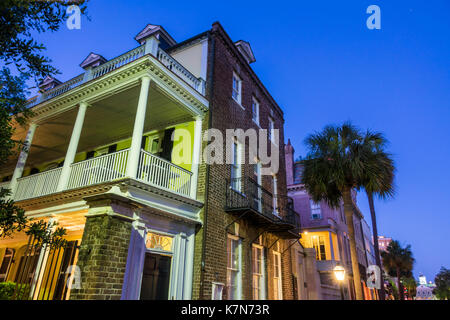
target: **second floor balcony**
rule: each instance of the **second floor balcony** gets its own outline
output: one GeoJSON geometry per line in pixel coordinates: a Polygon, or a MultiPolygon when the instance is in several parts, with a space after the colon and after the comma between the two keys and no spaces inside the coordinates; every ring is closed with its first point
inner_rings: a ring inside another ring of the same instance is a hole
{"type": "Polygon", "coordinates": [[[195,200],[196,196],[199,157],[201,152],[202,120],[208,110],[208,101],[204,98],[199,81],[193,88],[183,77],[188,75],[187,71],[176,65],[176,61],[156,47],[155,54],[144,54],[148,44],[143,44],[143,56],[136,51],[135,56],[107,62],[89,70],[93,75],[89,80],[75,86],[58,86],[46,92],[35,102],[31,101],[33,115],[25,128],[17,124],[13,140],[24,141],[27,148],[11,159],[0,169],[0,187],[11,188],[13,200],[21,201],[46,196],[51,194],[114,182],[124,179],[132,179],[180,197],[195,200]],[[53,95],[57,87],[61,90],[53,95]]]}
{"type": "Polygon", "coordinates": [[[276,233],[283,237],[292,238],[298,237],[300,226],[300,222],[298,213],[294,211],[292,199],[288,197],[279,195],[274,195],[265,189],[254,180],[249,177],[240,177],[227,181],[226,200],[225,210],[228,212],[235,212],[239,214],[248,214],[249,219],[251,219],[255,225],[264,228],[266,231],[276,233]]]}

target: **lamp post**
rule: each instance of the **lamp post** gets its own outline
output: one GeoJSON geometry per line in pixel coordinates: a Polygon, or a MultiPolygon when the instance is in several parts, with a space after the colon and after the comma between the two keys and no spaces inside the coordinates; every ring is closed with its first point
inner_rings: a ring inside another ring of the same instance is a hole
{"type": "Polygon", "coordinates": [[[342,266],[338,265],[337,264],[333,270],[335,277],[339,284],[341,297],[341,300],[344,300],[343,288],[342,285],[343,281],[345,278],[345,268],[342,266]]]}

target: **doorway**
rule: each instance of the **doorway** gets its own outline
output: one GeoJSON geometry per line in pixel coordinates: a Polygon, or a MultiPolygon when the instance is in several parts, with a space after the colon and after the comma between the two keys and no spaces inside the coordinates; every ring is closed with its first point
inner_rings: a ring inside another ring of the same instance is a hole
{"type": "Polygon", "coordinates": [[[166,255],[151,253],[146,253],[145,257],[140,296],[140,300],[168,300],[169,293],[170,275],[172,257],[166,255]]]}

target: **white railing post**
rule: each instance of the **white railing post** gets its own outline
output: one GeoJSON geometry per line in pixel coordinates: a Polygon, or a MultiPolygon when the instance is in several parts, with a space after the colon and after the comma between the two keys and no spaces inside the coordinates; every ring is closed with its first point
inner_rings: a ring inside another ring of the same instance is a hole
{"type": "Polygon", "coordinates": [[[141,145],[145,121],[145,116],[147,105],[148,95],[150,84],[150,76],[143,76],[141,80],[141,86],[138,104],[136,112],[131,145],[128,156],[127,167],[127,176],[131,178],[137,178],[138,163],[140,155],[141,145]]]}
{"type": "Polygon", "coordinates": [[[93,69],[94,68],[90,67],[85,71],[83,78],[83,83],[90,81],[93,77],[93,69]]]}
{"type": "Polygon", "coordinates": [[[21,151],[9,186],[11,193],[10,197],[12,200],[17,189],[17,179],[22,176],[23,172],[32,142],[35,131],[37,127],[37,123],[31,123],[29,127],[25,142],[24,143],[24,147],[21,151]]]}
{"type": "Polygon", "coordinates": [[[66,189],[68,182],[70,174],[70,167],[74,161],[77,150],[80,137],[84,121],[86,110],[88,106],[86,102],[81,102],[78,111],[76,119],[72,133],[64,162],[63,168],[61,174],[58,184],[57,191],[61,191],[66,189]]]}
{"type": "Polygon", "coordinates": [[[157,39],[153,36],[152,36],[148,38],[145,43],[145,49],[144,54],[149,54],[149,53],[156,57],[157,57],[158,50],[159,44],[159,40],[157,39]]]}
{"type": "Polygon", "coordinates": [[[201,116],[197,116],[195,119],[194,136],[194,140],[192,160],[191,171],[192,172],[190,196],[195,199],[197,195],[198,175],[198,171],[200,160],[201,151],[202,135],[202,123],[203,119],[201,116]]]}

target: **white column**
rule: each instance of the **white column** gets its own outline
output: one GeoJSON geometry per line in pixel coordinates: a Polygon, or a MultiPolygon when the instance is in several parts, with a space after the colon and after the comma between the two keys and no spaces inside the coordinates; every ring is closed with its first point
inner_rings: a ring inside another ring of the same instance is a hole
{"type": "Polygon", "coordinates": [[[84,121],[86,111],[87,107],[87,102],[81,102],[78,111],[76,119],[70,140],[63,166],[57,189],[57,191],[61,191],[66,189],[70,175],[70,166],[73,164],[77,150],[80,137],[84,121]]]}
{"type": "Polygon", "coordinates": [[[128,156],[127,167],[127,176],[133,178],[137,177],[138,164],[141,148],[142,137],[144,128],[145,120],[145,116],[147,105],[148,94],[150,83],[150,76],[143,76],[141,80],[142,81],[141,86],[139,99],[136,113],[134,126],[131,145],[128,156]]]}
{"type": "Polygon", "coordinates": [[[194,140],[192,160],[191,171],[192,172],[190,196],[195,199],[197,195],[198,177],[198,172],[200,160],[202,140],[202,122],[203,118],[200,116],[195,117],[194,134],[194,140]]]}
{"type": "Polygon", "coordinates": [[[10,198],[12,199],[17,189],[17,179],[22,176],[23,172],[32,142],[35,131],[37,127],[37,123],[31,123],[28,130],[25,142],[24,143],[24,147],[21,151],[9,186],[11,193],[10,198]]]}

